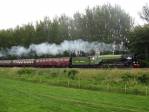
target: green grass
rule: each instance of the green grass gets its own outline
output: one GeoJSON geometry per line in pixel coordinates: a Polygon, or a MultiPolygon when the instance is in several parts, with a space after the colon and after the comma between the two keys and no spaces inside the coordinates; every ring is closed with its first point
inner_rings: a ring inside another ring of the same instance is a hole
{"type": "Polygon", "coordinates": [[[0,78],[0,112],[148,112],[149,110],[149,97],[145,96],[128,95],[112,93],[101,92],[85,90],[80,89],[76,89],[61,87],[50,86],[48,85],[21,81],[4,78],[0,78]]]}
{"type": "Polygon", "coordinates": [[[20,80],[38,83],[42,83],[50,85],[61,86],[75,88],[87,89],[101,91],[105,91],[121,93],[144,95],[149,95],[149,69],[70,69],[66,68],[62,69],[57,68],[48,68],[44,69],[38,68],[0,68],[0,77],[5,78],[20,80]],[[69,75],[70,72],[75,72],[74,76],[73,74],[69,75]]]}

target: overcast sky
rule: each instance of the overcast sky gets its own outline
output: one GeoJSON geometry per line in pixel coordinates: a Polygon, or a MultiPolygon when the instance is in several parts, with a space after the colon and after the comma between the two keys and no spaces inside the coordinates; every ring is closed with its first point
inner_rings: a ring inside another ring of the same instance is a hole
{"type": "Polygon", "coordinates": [[[44,17],[47,16],[51,18],[55,17],[56,16],[60,16],[61,14],[65,14],[69,16],[71,16],[76,12],[78,11],[82,13],[87,6],[92,7],[98,5],[102,5],[106,3],[110,3],[113,5],[117,4],[121,6],[122,8],[123,9],[133,17],[135,18],[136,24],[143,24],[143,21],[139,18],[138,13],[140,11],[141,11],[142,6],[146,4],[144,3],[148,3],[149,5],[149,0],[0,0],[0,29],[14,28],[15,26],[29,23],[33,22],[33,23],[38,20],[43,20],[44,17]]]}

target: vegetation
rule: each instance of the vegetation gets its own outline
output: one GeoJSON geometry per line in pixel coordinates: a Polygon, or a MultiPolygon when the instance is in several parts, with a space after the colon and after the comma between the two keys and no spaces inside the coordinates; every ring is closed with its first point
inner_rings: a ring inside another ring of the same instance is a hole
{"type": "Polygon", "coordinates": [[[101,70],[95,69],[57,69],[55,68],[47,69],[27,68],[7,68],[3,69],[0,69],[0,77],[18,80],[33,82],[38,83],[42,83],[50,85],[61,86],[75,88],[79,88],[92,90],[103,91],[113,92],[126,94],[128,94],[149,95],[149,69],[99,69],[101,70]],[[8,71],[12,71],[10,73],[6,72],[8,71]]]}
{"type": "Polygon", "coordinates": [[[148,23],[141,26],[137,26],[132,29],[129,35],[129,39],[128,37],[129,43],[129,48],[131,51],[132,52],[137,55],[139,55],[137,56],[141,59],[140,64],[141,62],[143,66],[149,66],[149,62],[148,64],[149,58],[149,37],[148,39],[149,33],[149,8],[147,4],[144,6],[143,6],[141,14],[140,12],[140,17],[148,23]]]}
{"type": "Polygon", "coordinates": [[[10,48],[12,46],[17,46],[19,45],[27,47],[31,44],[34,43],[34,44],[38,44],[42,42],[56,43],[58,44],[63,41],[66,40],[74,40],[82,38],[80,39],[91,41],[96,41],[109,43],[118,42],[116,43],[125,42],[126,38],[129,31],[132,26],[133,22],[130,16],[123,10],[118,6],[112,6],[109,4],[101,6],[97,6],[91,9],[92,8],[87,8],[84,13],[79,13],[79,12],[74,14],[73,18],[68,17],[65,15],[59,16],[61,17],[56,17],[52,20],[49,19],[49,17],[45,17],[45,19],[41,21],[37,21],[35,25],[29,24],[21,26],[18,26],[14,29],[1,30],[0,33],[0,49],[3,50],[6,48],[10,48]]]}
{"type": "Polygon", "coordinates": [[[130,45],[131,46],[129,46],[132,51],[133,52],[137,54],[137,55],[141,55],[139,56],[145,59],[148,59],[149,57],[149,41],[148,37],[149,33],[149,25],[145,25],[143,26],[138,26],[134,28],[134,29],[130,34],[130,39],[129,37],[130,45]]]}
{"type": "Polygon", "coordinates": [[[144,5],[142,8],[142,12],[140,13],[140,17],[144,20],[149,23],[149,8],[148,4],[144,5]]]}
{"type": "Polygon", "coordinates": [[[3,78],[0,78],[0,112],[30,112],[28,111],[35,112],[71,112],[88,112],[112,112],[110,111],[119,112],[148,112],[149,110],[149,102],[148,104],[149,97],[147,96],[126,95],[120,94],[101,92],[85,90],[80,89],[76,89],[61,87],[49,86],[49,85],[33,83],[3,78]]]}

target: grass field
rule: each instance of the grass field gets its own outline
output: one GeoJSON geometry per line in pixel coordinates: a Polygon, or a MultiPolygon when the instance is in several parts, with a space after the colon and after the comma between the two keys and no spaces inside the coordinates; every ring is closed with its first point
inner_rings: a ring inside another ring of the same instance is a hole
{"type": "Polygon", "coordinates": [[[148,79],[149,69],[67,69],[69,68],[62,69],[58,69],[50,68],[52,69],[30,68],[0,68],[0,112],[149,112],[149,95],[144,94],[139,94],[140,90],[145,90],[146,86],[148,89],[149,77],[148,79]],[[127,86],[127,95],[124,87],[124,91],[120,91],[125,85],[127,86]],[[134,91],[130,94],[128,90],[132,87],[134,91]],[[69,74],[75,72],[75,75],[69,74]],[[116,90],[111,88],[116,88],[117,92],[116,90]]]}
{"type": "Polygon", "coordinates": [[[149,69],[71,69],[65,68],[59,69],[61,68],[53,69],[55,68],[47,69],[49,68],[44,69],[40,68],[4,68],[6,69],[0,68],[0,77],[3,77],[11,79],[27,81],[38,83],[42,83],[50,85],[61,86],[75,88],[87,89],[94,90],[105,91],[121,93],[144,95],[149,95],[149,69]]]}
{"type": "Polygon", "coordinates": [[[75,89],[62,87],[57,87],[41,84],[34,83],[15,80],[10,79],[0,78],[0,112],[148,112],[149,110],[149,97],[144,96],[128,95],[119,94],[102,92],[92,91],[79,89],[75,89]]]}

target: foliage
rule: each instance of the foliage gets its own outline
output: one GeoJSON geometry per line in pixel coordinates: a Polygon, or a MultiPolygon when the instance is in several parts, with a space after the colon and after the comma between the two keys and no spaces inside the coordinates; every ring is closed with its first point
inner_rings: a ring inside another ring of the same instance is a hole
{"type": "Polygon", "coordinates": [[[143,26],[138,26],[133,29],[130,33],[129,38],[129,47],[131,50],[133,52],[138,55],[142,58],[145,59],[149,59],[149,37],[148,39],[149,33],[149,25],[147,24],[143,26]]]}
{"type": "Polygon", "coordinates": [[[69,71],[68,72],[68,77],[71,79],[73,79],[77,76],[75,75],[79,72],[76,70],[71,70],[69,71]]]}
{"type": "Polygon", "coordinates": [[[57,112],[88,112],[112,112],[110,111],[119,112],[147,112],[149,109],[149,105],[148,101],[149,97],[147,96],[126,95],[122,94],[110,93],[84,90],[82,89],[75,89],[71,88],[59,87],[52,86],[39,83],[34,84],[34,83],[15,80],[9,79],[0,78],[0,111],[3,112],[50,112],[48,111],[57,112]]]}
{"type": "Polygon", "coordinates": [[[34,74],[35,72],[36,71],[32,69],[28,69],[24,68],[26,69],[21,69],[16,72],[20,75],[24,75],[23,74],[25,75],[30,74],[34,74]]]}
{"type": "Polygon", "coordinates": [[[140,76],[139,75],[138,80],[142,83],[147,84],[149,81],[149,76],[145,74],[144,74],[140,76]]]}
{"type": "Polygon", "coordinates": [[[124,82],[128,82],[132,79],[132,75],[129,73],[124,74],[122,77],[121,77],[124,82]]]}
{"type": "MultiPolygon", "coordinates": [[[[145,24],[142,26],[137,26],[130,32],[128,40],[129,40],[129,47],[132,52],[138,55],[141,60],[143,66],[148,66],[149,52],[149,37],[148,39],[149,35],[149,24],[145,24]]],[[[142,12],[140,13],[140,17],[147,22],[149,22],[149,8],[147,4],[142,7],[142,12]]]]}
{"type": "Polygon", "coordinates": [[[143,67],[148,67],[149,65],[149,60],[147,59],[148,60],[140,59],[139,60],[140,66],[143,67]]]}
{"type": "Polygon", "coordinates": [[[126,93],[127,90],[127,94],[131,94],[146,95],[146,87],[149,87],[149,78],[148,80],[149,74],[149,69],[72,69],[64,68],[66,69],[55,68],[45,69],[47,68],[41,69],[43,68],[6,68],[4,69],[0,69],[0,78],[4,78],[18,80],[37,83],[43,83],[49,85],[61,86],[74,88],[78,88],[91,90],[102,91],[107,91],[119,93],[126,93]],[[125,85],[127,85],[127,87],[125,90],[125,85]],[[67,78],[71,79],[73,80],[67,80],[69,79],[67,78]],[[12,72],[7,72],[7,71],[11,71],[12,72]]]}
{"type": "Polygon", "coordinates": [[[123,10],[118,6],[112,6],[109,4],[101,6],[97,6],[91,9],[92,8],[87,8],[84,13],[75,13],[73,17],[71,18],[65,15],[59,16],[61,17],[56,17],[52,20],[49,19],[49,17],[45,17],[43,21],[37,21],[35,25],[31,24],[24,25],[22,26],[18,26],[14,29],[0,30],[0,49],[2,50],[8,48],[12,46],[17,46],[19,45],[27,47],[32,43],[37,44],[44,42],[54,43],[58,44],[65,40],[74,40],[82,38],[80,39],[91,41],[97,41],[109,43],[113,43],[114,42],[119,43],[123,42],[124,43],[126,42],[128,33],[133,23],[132,18],[123,10]]]}
{"type": "Polygon", "coordinates": [[[144,20],[149,23],[149,8],[148,4],[144,5],[142,8],[142,12],[140,13],[140,17],[144,20]]]}

